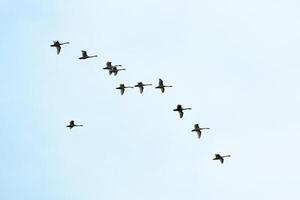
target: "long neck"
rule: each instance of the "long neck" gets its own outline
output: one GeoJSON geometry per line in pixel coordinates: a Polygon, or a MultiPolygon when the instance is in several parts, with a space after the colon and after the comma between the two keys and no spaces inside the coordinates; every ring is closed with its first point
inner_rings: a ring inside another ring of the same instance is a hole
{"type": "Polygon", "coordinates": [[[98,56],[96,55],[92,55],[94,56],[88,56],[89,58],[96,57],[98,56]]]}
{"type": "Polygon", "coordinates": [[[230,155],[221,156],[224,158],[225,157],[230,157],[230,155]]]}

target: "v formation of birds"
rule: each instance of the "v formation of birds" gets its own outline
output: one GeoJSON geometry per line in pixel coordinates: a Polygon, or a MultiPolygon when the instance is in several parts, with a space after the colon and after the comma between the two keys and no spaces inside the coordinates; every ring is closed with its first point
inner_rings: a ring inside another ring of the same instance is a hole
{"type": "MultiPolygon", "coordinates": [[[[123,95],[126,89],[131,88],[139,88],[140,94],[142,94],[144,90],[144,87],[148,86],[152,86],[152,84],[140,82],[133,86],[127,86],[123,83],[116,87],[117,90],[120,90],[120,94],[123,95]]],[[[108,71],[109,75],[113,75],[116,76],[120,71],[127,70],[124,68],[119,68],[123,66],[121,65],[112,65],[112,62],[108,61],[103,69],[108,71]]],[[[184,112],[186,110],[192,110],[192,108],[186,108],[184,107],[180,104],[178,104],[174,110],[173,108],[173,111],[178,112],[180,118],[183,118],[184,112]]],[[[53,41],[53,44],[49,46],[51,47],[55,47],[57,51],[57,55],[59,55],[61,51],[61,46],[66,44],[70,44],[70,42],[64,42],[60,43],[59,41],[53,41]]],[[[203,128],[198,125],[200,124],[194,124],[194,129],[190,131],[192,132],[196,132],[199,139],[200,139],[203,130],[207,130],[211,128],[203,128]]],[[[166,88],[170,87],[174,87],[171,85],[165,85],[163,80],[159,78],[158,84],[159,85],[154,88],[156,89],[160,89],[162,94],[163,93],[164,93],[166,88]]],[[[88,55],[87,51],[81,50],[81,56],[77,59],[84,60],[82,59],[87,59],[97,57],[97,55],[88,55]]],[[[218,160],[223,164],[225,156],[226,157],[230,157],[230,155],[225,155],[215,154],[215,156],[212,160],[218,160]]],[[[84,125],[75,124],[75,120],[71,120],[67,126],[70,130],[71,129],[75,127],[81,127],[84,125]]]]}

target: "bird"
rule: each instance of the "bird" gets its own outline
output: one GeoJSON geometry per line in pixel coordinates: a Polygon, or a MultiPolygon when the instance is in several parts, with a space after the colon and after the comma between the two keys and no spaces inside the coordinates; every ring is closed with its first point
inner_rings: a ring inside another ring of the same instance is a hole
{"type": "Polygon", "coordinates": [[[51,47],[55,47],[57,51],[57,55],[60,53],[61,49],[61,45],[68,44],[70,44],[70,42],[67,42],[61,43],[57,40],[58,41],[53,41],[53,44],[49,46],[51,47]]]}
{"type": "Polygon", "coordinates": [[[184,113],[183,114],[183,110],[193,110],[190,108],[183,108],[182,105],[178,104],[175,110],[174,108],[173,111],[178,111],[179,113],[180,118],[182,118],[184,113]]]}
{"type": "Polygon", "coordinates": [[[107,63],[106,61],[106,67],[102,68],[105,70],[109,70],[113,68],[112,67],[116,66],[114,67],[123,66],[121,65],[112,65],[112,62],[108,61],[107,63]]]}
{"type": "Polygon", "coordinates": [[[82,56],[78,58],[81,59],[85,59],[90,58],[97,57],[97,55],[89,56],[87,55],[87,51],[82,50],[81,53],[82,51],[82,56]]]}
{"type": "Polygon", "coordinates": [[[145,84],[141,82],[138,82],[137,85],[133,86],[136,87],[138,87],[140,91],[140,94],[142,94],[144,89],[144,86],[152,86],[152,84],[145,84]]]}
{"type": "Polygon", "coordinates": [[[76,125],[74,121],[75,120],[73,120],[68,123],[70,124],[65,127],[67,127],[71,129],[73,129],[71,128],[78,126],[76,127],[81,126],[81,127],[84,125],[76,125]]]}
{"type": "Polygon", "coordinates": [[[160,89],[163,94],[164,92],[166,87],[173,87],[171,85],[167,86],[169,85],[164,85],[163,81],[160,77],[159,79],[159,83],[157,87],[154,88],[159,89],[160,89]]]}
{"type": "Polygon", "coordinates": [[[223,164],[225,156],[226,157],[232,157],[229,155],[222,156],[219,154],[215,154],[215,158],[212,160],[221,160],[219,161],[223,164]]]}
{"type": "Polygon", "coordinates": [[[201,128],[200,129],[199,124],[195,124],[194,126],[194,130],[193,128],[192,132],[197,132],[198,136],[199,139],[201,136],[201,130],[207,129],[211,129],[209,128],[201,128]]]}
{"type": "Polygon", "coordinates": [[[126,70],[125,68],[119,69],[118,70],[117,66],[113,66],[111,67],[113,68],[109,69],[109,75],[114,74],[115,77],[117,75],[119,71],[126,70]]]}
{"type": "Polygon", "coordinates": [[[126,88],[135,88],[130,86],[125,86],[124,84],[120,84],[119,87],[115,88],[118,89],[119,89],[122,96],[124,93],[126,88]]]}

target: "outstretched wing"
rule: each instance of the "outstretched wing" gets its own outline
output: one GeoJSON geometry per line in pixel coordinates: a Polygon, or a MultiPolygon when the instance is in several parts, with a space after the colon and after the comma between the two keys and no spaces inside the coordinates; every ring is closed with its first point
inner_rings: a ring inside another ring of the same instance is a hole
{"type": "Polygon", "coordinates": [[[140,95],[141,94],[143,93],[144,87],[143,86],[139,86],[140,95]]]}
{"type": "Polygon", "coordinates": [[[75,124],[73,120],[71,121],[70,121],[69,125],[72,126],[76,125],[75,124]]]}
{"type": "Polygon", "coordinates": [[[163,80],[161,79],[159,79],[159,86],[163,86],[163,80]]]}
{"type": "Polygon", "coordinates": [[[194,127],[195,129],[199,129],[199,124],[195,124],[194,127]]]}
{"type": "Polygon", "coordinates": [[[224,159],[222,158],[220,158],[221,165],[222,164],[224,163],[224,159]]]}
{"type": "Polygon", "coordinates": [[[160,88],[162,93],[166,92],[165,91],[165,88],[163,87],[160,88]]]}
{"type": "Polygon", "coordinates": [[[82,56],[85,57],[87,57],[87,51],[82,50],[81,53],[82,51],[82,56]]]}
{"type": "Polygon", "coordinates": [[[201,131],[200,130],[198,131],[197,132],[199,140],[201,136],[201,131]]]}
{"type": "Polygon", "coordinates": [[[121,95],[123,95],[125,90],[126,89],[122,88],[120,90],[121,95]]]}
{"type": "Polygon", "coordinates": [[[178,113],[179,111],[180,118],[182,118],[184,113],[182,112],[184,111],[179,110],[178,113]]]}
{"type": "Polygon", "coordinates": [[[55,46],[57,51],[57,56],[59,54],[61,50],[61,46],[59,45],[57,46],[55,46]]]}

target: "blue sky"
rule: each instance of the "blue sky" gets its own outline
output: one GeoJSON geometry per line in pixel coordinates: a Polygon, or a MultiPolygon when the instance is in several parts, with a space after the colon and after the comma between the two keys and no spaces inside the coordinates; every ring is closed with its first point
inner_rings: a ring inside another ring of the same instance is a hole
{"type": "Polygon", "coordinates": [[[300,48],[299,27],[299,2],[290,0],[240,1],[236,0],[190,1],[153,0],[147,1],[128,0],[84,1],[12,1],[2,0],[0,4],[1,40],[0,59],[2,70],[0,77],[1,104],[0,149],[1,160],[0,171],[0,199],[23,200],[48,199],[65,200],[128,199],[132,200],[149,199],[165,200],[200,199],[216,200],[261,199],[299,199],[300,163],[296,156],[299,151],[299,83],[300,64],[298,53],[300,48]],[[121,83],[132,85],[139,81],[156,84],[160,77],[173,86],[163,94],[152,88],[145,88],[144,94],[140,95],[137,90],[126,91],[123,97],[114,88],[121,83]],[[115,77],[110,77],[102,69],[106,61],[122,65],[128,70],[115,77]],[[172,110],[178,103],[194,108],[181,119],[172,110]],[[70,41],[70,45],[64,47],[58,57],[55,50],[49,47],[53,40],[70,41]],[[209,127],[200,140],[190,132],[194,123],[209,127]],[[223,165],[211,160],[216,153],[233,155],[223,165]],[[100,56],[96,59],[78,60],[81,49],[100,56]],[[72,119],[85,126],[71,131],[64,127],[72,119]]]}

